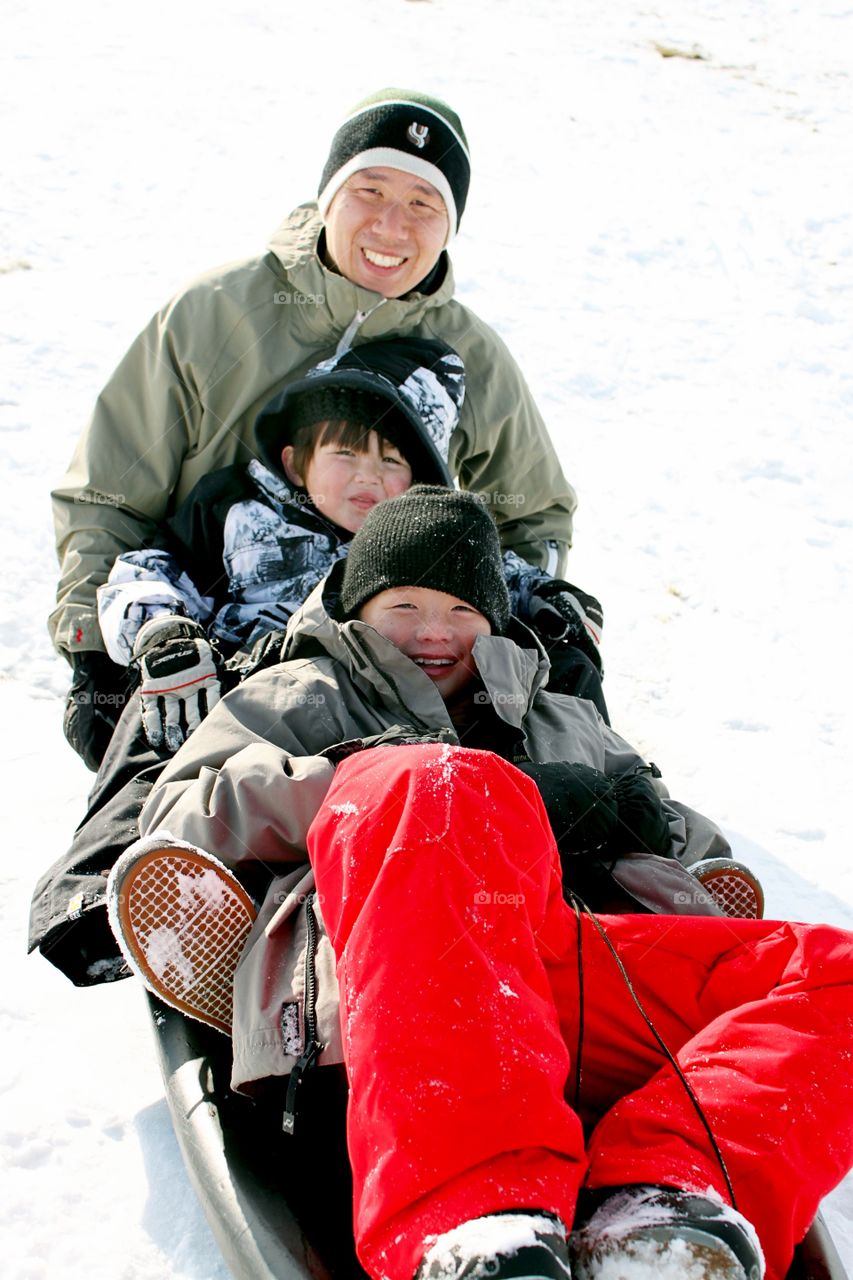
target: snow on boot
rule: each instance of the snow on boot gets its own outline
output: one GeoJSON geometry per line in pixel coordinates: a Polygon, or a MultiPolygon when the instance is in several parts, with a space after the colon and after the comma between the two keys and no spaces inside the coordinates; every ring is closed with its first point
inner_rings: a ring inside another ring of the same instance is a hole
{"type": "Polygon", "coordinates": [[[215,858],[193,846],[164,835],[153,835],[130,846],[117,861],[106,884],[109,921],[125,959],[148,989],[173,1008],[230,1035],[232,1023],[233,978],[244,944],[257,914],[252,900],[230,871],[215,858]]]}
{"type": "Polygon", "coordinates": [[[488,1215],[467,1221],[440,1236],[431,1243],[416,1274],[416,1280],[571,1280],[565,1229],[557,1217],[534,1211],[518,1211],[488,1215]]]}
{"type": "Polygon", "coordinates": [[[665,1187],[637,1185],[610,1190],[591,1217],[570,1236],[570,1255],[574,1280],[761,1280],[764,1274],[764,1259],[756,1233],[750,1223],[733,1208],[707,1196],[665,1187]]]}
{"type": "Polygon", "coordinates": [[[764,912],[764,893],[760,882],[751,870],[743,864],[728,858],[715,858],[702,860],[692,865],[689,870],[710,894],[718,905],[728,916],[752,919],[762,919],[764,912]]]}

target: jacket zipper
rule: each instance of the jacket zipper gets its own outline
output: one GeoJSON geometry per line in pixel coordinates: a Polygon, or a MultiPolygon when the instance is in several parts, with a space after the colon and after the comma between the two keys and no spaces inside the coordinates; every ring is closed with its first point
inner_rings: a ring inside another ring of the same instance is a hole
{"type": "Polygon", "coordinates": [[[313,889],[306,896],[304,902],[306,914],[307,937],[306,944],[304,1008],[305,1047],[289,1078],[282,1123],[283,1133],[290,1134],[294,1133],[298,1089],[306,1072],[310,1070],[325,1047],[317,1038],[317,1026],[316,1003],[317,996],[316,955],[318,939],[318,928],[313,908],[315,893],[313,889]]]}

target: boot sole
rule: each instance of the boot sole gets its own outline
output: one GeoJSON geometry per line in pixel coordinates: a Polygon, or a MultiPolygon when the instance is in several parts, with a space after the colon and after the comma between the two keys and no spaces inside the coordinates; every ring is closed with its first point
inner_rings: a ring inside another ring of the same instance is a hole
{"type": "Polygon", "coordinates": [[[132,846],[117,862],[108,883],[108,908],[110,921],[125,958],[150,991],[173,1008],[230,1036],[232,1027],[233,976],[257,912],[250,897],[227,868],[208,855],[191,848],[175,847],[150,848],[137,854],[132,846]]]}
{"type": "Polygon", "coordinates": [[[764,893],[759,880],[746,866],[730,859],[718,858],[695,864],[690,868],[691,872],[715,900],[718,906],[730,917],[753,919],[762,919],[764,912],[764,893]]]}
{"type": "Polygon", "coordinates": [[[734,1253],[724,1241],[701,1230],[683,1226],[675,1230],[664,1227],[647,1226],[640,1234],[614,1238],[611,1248],[606,1242],[586,1253],[581,1249],[572,1253],[572,1275],[575,1280],[631,1280],[638,1275],[654,1275],[657,1280],[682,1280],[688,1276],[695,1280],[757,1280],[757,1276],[749,1276],[734,1253]]]}

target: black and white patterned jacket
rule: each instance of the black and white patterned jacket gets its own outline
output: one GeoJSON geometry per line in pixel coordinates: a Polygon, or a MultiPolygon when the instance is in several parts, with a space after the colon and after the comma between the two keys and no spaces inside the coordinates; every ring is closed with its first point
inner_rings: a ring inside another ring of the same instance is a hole
{"type": "MultiPolygon", "coordinates": [[[[110,657],[125,666],[130,660],[137,631],[149,618],[164,613],[188,616],[202,623],[226,655],[274,630],[284,630],[289,619],[338,559],[346,555],[351,535],[322,516],[305,493],[254,460],[246,466],[232,465],[203,478],[164,528],[156,545],[119,556],[106,584],[98,590],[100,622],[110,657]]],[[[531,594],[552,578],[508,550],[503,558],[514,611],[519,617],[528,618],[531,594]]]]}

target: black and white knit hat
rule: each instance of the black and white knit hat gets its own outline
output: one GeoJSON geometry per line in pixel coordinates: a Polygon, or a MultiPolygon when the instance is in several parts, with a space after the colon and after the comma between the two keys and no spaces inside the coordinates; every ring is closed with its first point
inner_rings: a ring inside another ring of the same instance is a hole
{"type": "Polygon", "coordinates": [[[510,600],[504,577],[502,555],[496,523],[482,502],[475,494],[428,485],[416,485],[401,495],[376,505],[352,540],[346,561],[340,594],[341,615],[352,618],[367,601],[388,588],[414,585],[451,594],[473,606],[489,620],[495,633],[504,633],[510,618],[510,600]]]}
{"type": "Polygon", "coordinates": [[[368,341],[315,365],[306,376],[288,385],[271,400],[256,420],[255,435],[262,463],[277,474],[282,470],[281,453],[290,436],[302,400],[309,397],[320,405],[316,392],[334,391],[338,412],[385,435],[401,450],[418,482],[452,485],[448,464],[450,442],[464,400],[465,384],[463,361],[452,348],[440,340],[401,336],[368,341]],[[371,413],[379,400],[377,417],[364,421],[365,405],[371,413]],[[346,410],[346,394],[352,393],[352,417],[346,410]],[[382,403],[389,415],[383,428],[382,403]]]}
{"type": "Polygon", "coordinates": [[[391,88],[372,95],[356,105],[335,135],[320,182],[318,201],[321,216],[325,218],[335,194],[353,173],[372,166],[398,169],[428,181],[440,192],[446,206],[449,222],[448,242],[454,237],[465,206],[470,178],[470,159],[467,140],[459,117],[445,102],[426,94],[391,88]]]}

